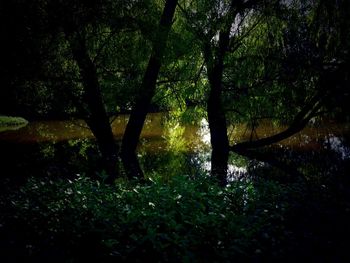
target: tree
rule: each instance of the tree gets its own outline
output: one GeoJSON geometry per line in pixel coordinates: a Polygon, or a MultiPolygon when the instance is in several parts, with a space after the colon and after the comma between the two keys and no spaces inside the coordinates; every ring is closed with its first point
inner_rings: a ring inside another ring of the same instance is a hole
{"type": "Polygon", "coordinates": [[[212,153],[211,158],[211,174],[219,180],[220,184],[225,185],[226,183],[228,158],[229,152],[229,142],[227,134],[227,123],[222,101],[223,85],[223,77],[225,56],[231,47],[234,38],[231,34],[231,29],[236,19],[254,5],[257,1],[217,1],[212,7],[204,1],[204,8],[201,19],[193,22],[192,17],[197,15],[189,13],[183,8],[182,9],[192,24],[201,44],[210,88],[207,103],[207,108],[208,120],[211,138],[212,153]]]}
{"type": "MultiPolygon", "coordinates": [[[[5,35],[13,43],[20,43],[9,49],[11,56],[9,60],[14,59],[20,67],[14,68],[9,67],[10,76],[19,74],[18,78],[14,79],[14,89],[22,82],[27,83],[29,87],[37,82],[43,83],[43,87],[49,87],[43,92],[38,92],[38,97],[42,100],[47,93],[51,92],[61,85],[65,88],[56,94],[55,101],[59,101],[63,109],[68,102],[73,103],[83,117],[95,136],[102,157],[101,168],[114,178],[117,174],[116,166],[118,153],[118,149],[115,143],[109,122],[109,118],[105,109],[97,67],[91,56],[91,35],[95,33],[101,33],[99,30],[103,24],[105,28],[116,7],[111,6],[109,1],[92,1],[85,3],[78,1],[53,1],[31,1],[21,6],[21,1],[6,5],[4,13],[22,14],[23,18],[19,17],[18,24],[12,25],[5,35]],[[17,57],[17,48],[22,46],[26,48],[26,53],[21,54],[17,57]],[[29,57],[29,65],[25,64],[29,57]],[[53,82],[60,83],[53,86],[53,82]],[[62,85],[65,81],[68,84],[62,85]],[[63,105],[62,100],[66,101],[63,105]]],[[[104,39],[99,35],[101,46],[104,39]]],[[[20,90],[23,94],[26,90],[20,90]]],[[[46,101],[48,108],[50,103],[46,101]]]]}
{"type": "Polygon", "coordinates": [[[274,15],[288,22],[292,25],[284,29],[284,37],[283,56],[279,58],[277,73],[280,90],[288,88],[295,93],[298,101],[296,105],[291,95],[288,96],[290,103],[295,108],[299,109],[296,114],[290,114],[291,120],[286,130],[272,136],[252,141],[241,142],[231,146],[231,150],[242,154],[249,150],[266,146],[279,142],[291,136],[300,131],[309,123],[310,119],[321,115],[328,114],[337,107],[336,105],[330,106],[337,97],[338,102],[342,100],[339,96],[343,97],[347,95],[343,88],[347,78],[344,70],[348,62],[346,56],[342,53],[349,48],[344,46],[336,39],[342,38],[346,38],[347,33],[343,31],[345,19],[340,18],[349,12],[349,7],[343,2],[326,7],[324,1],[319,1],[315,6],[311,3],[294,1],[295,6],[289,7],[280,6],[285,9],[279,14],[274,15]],[[329,18],[335,16],[336,13],[339,17],[338,21],[343,21],[335,24],[329,22],[329,18]],[[328,30],[334,33],[325,35],[324,30],[328,30]],[[325,12],[321,17],[319,12],[325,12]],[[324,110],[328,108],[330,112],[324,110]]]}
{"type": "Polygon", "coordinates": [[[123,163],[127,173],[130,178],[134,177],[143,178],[143,173],[139,165],[136,153],[136,149],[144,122],[152,99],[155,93],[156,85],[156,81],[160,70],[162,57],[164,53],[169,32],[171,28],[172,21],[177,3],[177,0],[167,0],[159,23],[157,34],[152,44],[152,52],[141,84],[140,91],[137,97],[137,99],[130,116],[123,138],[121,152],[123,163]]]}
{"type": "MultiPolygon", "coordinates": [[[[183,13],[187,19],[190,27],[196,34],[198,39],[202,46],[210,90],[207,103],[208,120],[210,129],[212,150],[212,173],[222,184],[226,183],[228,153],[232,151],[250,156],[249,150],[273,144],[291,136],[303,129],[308,123],[310,119],[318,115],[325,104],[327,98],[334,97],[335,93],[323,88],[327,86],[336,85],[337,73],[323,70],[324,59],[333,52],[324,50],[318,50],[317,45],[320,41],[316,38],[310,39],[306,33],[311,31],[308,22],[315,7],[310,2],[302,3],[298,1],[292,1],[288,3],[276,1],[269,4],[263,1],[217,1],[212,5],[203,1],[198,1],[182,8],[183,13]],[[252,135],[259,119],[273,118],[289,122],[289,127],[284,131],[266,138],[254,140],[251,135],[250,141],[237,143],[230,146],[227,134],[228,113],[242,116],[252,124],[252,135]],[[280,107],[276,112],[276,102],[280,107]],[[294,16],[288,16],[289,11],[294,16]],[[295,38],[288,38],[293,34],[295,38]],[[243,108],[236,107],[241,104],[243,108]],[[294,60],[299,58],[298,62],[294,60]]],[[[338,76],[339,80],[345,77],[338,76]]]]}
{"type": "Polygon", "coordinates": [[[78,66],[83,87],[83,92],[82,101],[87,107],[83,106],[84,112],[84,118],[95,137],[102,157],[102,168],[109,176],[107,182],[113,182],[118,174],[117,167],[117,163],[119,151],[114,139],[109,120],[102,97],[101,90],[96,67],[89,54],[86,40],[89,30],[89,26],[95,26],[104,21],[103,10],[97,6],[99,2],[92,2],[85,5],[78,1],[71,5],[67,6],[60,3],[54,3],[49,8],[53,8],[59,13],[60,17],[56,17],[57,27],[62,29],[71,49],[72,56],[78,66]]]}
{"type": "Polygon", "coordinates": [[[77,32],[72,33],[66,30],[65,31],[66,35],[71,47],[74,59],[75,59],[79,67],[84,89],[83,100],[87,106],[87,113],[85,117],[85,120],[96,138],[102,157],[102,165],[109,177],[108,182],[112,182],[118,174],[116,169],[118,154],[119,150],[115,142],[109,121],[102,98],[100,86],[95,66],[92,61],[87,52],[85,40],[79,37],[77,32]]]}

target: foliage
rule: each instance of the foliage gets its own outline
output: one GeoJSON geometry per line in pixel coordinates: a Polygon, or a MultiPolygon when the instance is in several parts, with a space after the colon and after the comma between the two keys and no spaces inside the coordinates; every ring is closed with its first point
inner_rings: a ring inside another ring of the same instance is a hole
{"type": "MultiPolygon", "coordinates": [[[[100,242],[99,246],[103,248],[99,256],[108,257],[124,260],[143,260],[147,258],[155,260],[175,261],[210,260],[207,255],[216,259],[221,257],[225,258],[231,255],[242,256],[248,247],[245,242],[253,237],[258,229],[247,227],[241,217],[257,199],[251,185],[238,184],[223,190],[204,179],[193,181],[183,177],[174,177],[167,185],[157,179],[149,181],[146,185],[120,183],[115,187],[106,186],[79,176],[76,180],[40,181],[33,179],[21,190],[21,196],[12,196],[12,207],[16,212],[14,219],[25,222],[29,231],[36,234],[29,239],[31,249],[27,249],[28,256],[36,256],[36,251],[44,240],[52,239],[53,245],[59,245],[55,242],[70,241],[64,249],[71,247],[69,256],[75,256],[77,247],[84,237],[93,235],[96,239],[89,242],[100,242]],[[47,226],[43,228],[40,222],[47,221],[47,226]]],[[[262,223],[265,219],[260,219],[256,224],[262,223]]]]}
{"type": "MultiPolygon", "coordinates": [[[[202,177],[192,180],[187,177],[179,176],[172,177],[166,184],[161,177],[149,178],[146,183],[120,181],[114,186],[108,186],[79,175],[74,180],[60,179],[32,179],[17,191],[2,197],[1,206],[6,208],[0,219],[2,235],[8,238],[3,255],[14,261],[25,258],[30,260],[64,262],[79,262],[84,259],[93,259],[103,263],[118,260],[124,262],[140,262],[146,260],[161,262],[230,262],[234,260],[245,261],[269,259],[282,260],[290,256],[296,258],[304,254],[310,257],[314,250],[305,253],[296,239],[301,234],[308,231],[312,238],[328,238],[328,236],[315,226],[319,220],[302,218],[310,213],[329,217],[338,211],[335,207],[328,211],[322,210],[334,205],[335,200],[330,199],[326,189],[309,188],[309,192],[305,192],[305,186],[298,184],[284,185],[270,180],[246,181],[235,181],[225,188],[218,187],[210,178],[202,177]],[[306,225],[298,225],[301,219],[306,225]],[[310,223],[314,224],[312,229],[310,223]]],[[[318,255],[313,255],[313,259],[320,258],[326,254],[317,251],[318,255]]],[[[339,242],[333,238],[333,243],[326,249],[332,249],[339,242]]],[[[303,244],[312,245],[316,245],[309,240],[303,244]]]]}
{"type": "Polygon", "coordinates": [[[27,125],[28,123],[29,122],[25,119],[21,117],[2,116],[0,116],[0,132],[8,130],[14,130],[19,129],[27,125]]]}
{"type": "MultiPolygon", "coordinates": [[[[11,261],[81,262],[91,260],[98,262],[123,261],[217,262],[246,261],[294,261],[301,259],[312,261],[340,261],[346,254],[348,242],[341,242],[342,238],[349,240],[349,192],[345,177],[349,161],[341,156],[341,173],[330,165],[333,159],[325,155],[312,165],[305,165],[315,156],[295,152],[282,155],[306,178],[291,178],[284,173],[231,154],[229,159],[240,167],[248,166],[249,177],[223,188],[206,175],[200,158],[206,159],[211,152],[207,148],[195,158],[183,155],[188,142],[184,138],[187,125],[207,125],[208,66],[216,66],[204,62],[206,47],[214,59],[220,54],[219,33],[224,27],[230,29],[229,42],[223,53],[223,75],[218,86],[224,90],[215,108],[221,108],[221,98],[228,124],[246,123],[251,132],[266,118],[278,123],[288,124],[316,94],[326,98],[315,114],[349,121],[349,22],[350,6],[347,0],[274,1],[180,0],[177,8],[150,110],[172,110],[164,123],[167,152],[139,154],[147,178],[142,182],[117,180],[116,185],[107,185],[84,176],[72,176],[78,172],[104,180],[107,174],[98,170],[103,165],[98,157],[98,148],[92,140],[47,143],[22,146],[1,141],[3,169],[8,171],[1,186],[6,191],[0,193],[0,255],[11,261]],[[234,19],[229,15],[230,3],[238,4],[234,19]],[[21,185],[28,175],[36,177],[21,185]],[[156,161],[163,163],[157,172],[156,161]]],[[[109,115],[130,111],[134,105],[156,35],[156,30],[164,0],[102,0],[84,1],[45,0],[35,1],[13,0],[0,3],[0,32],[4,45],[1,50],[0,72],[2,81],[0,108],[2,114],[22,116],[28,119],[84,117],[89,110],[84,99],[84,91],[78,65],[73,57],[69,37],[73,35],[86,46],[86,56],[91,63],[105,108],[109,115]]],[[[13,124],[26,125],[25,119],[0,116],[0,131],[13,124]]],[[[272,149],[275,155],[281,154],[284,149],[272,149]]],[[[334,157],[340,157],[341,153],[332,150],[334,157]]],[[[40,133],[45,134],[45,124],[40,133]]]]}

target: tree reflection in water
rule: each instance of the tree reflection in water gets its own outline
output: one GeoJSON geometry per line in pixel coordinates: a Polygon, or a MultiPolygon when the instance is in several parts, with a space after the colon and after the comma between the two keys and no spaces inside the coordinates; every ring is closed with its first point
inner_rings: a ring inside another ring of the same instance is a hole
{"type": "MultiPolygon", "coordinates": [[[[68,121],[50,121],[32,122],[20,129],[0,133],[1,153],[1,159],[6,167],[14,174],[26,174],[57,175],[69,173],[94,172],[94,163],[97,153],[92,134],[83,120],[70,120],[68,121]]],[[[349,132],[349,126],[328,122],[323,123],[325,124],[309,126],[294,136],[274,145],[259,150],[261,156],[272,156],[269,160],[265,158],[247,158],[234,154],[230,155],[229,162],[228,181],[236,180],[254,174],[254,170],[271,169],[271,165],[281,168],[285,165],[284,172],[288,173],[289,166],[299,173],[307,177],[316,174],[330,175],[340,169],[345,169],[344,165],[349,162],[350,156],[349,140],[346,136],[349,132]]],[[[207,120],[203,119],[198,123],[182,124],[176,119],[167,118],[167,113],[152,113],[148,115],[142,135],[142,139],[139,145],[139,158],[146,175],[161,174],[166,178],[179,173],[189,175],[208,173],[210,169],[210,137],[207,120]]],[[[249,139],[250,135],[245,124],[240,124],[230,127],[230,140],[232,144],[249,139]]],[[[284,126],[277,126],[270,122],[262,122],[255,131],[257,137],[262,138],[283,130],[284,126]]],[[[129,116],[121,115],[112,120],[112,128],[116,141],[120,140],[129,116]]]]}

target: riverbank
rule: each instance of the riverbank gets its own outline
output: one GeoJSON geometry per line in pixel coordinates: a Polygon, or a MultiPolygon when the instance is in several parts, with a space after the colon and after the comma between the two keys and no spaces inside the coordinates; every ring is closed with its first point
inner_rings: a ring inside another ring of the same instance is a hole
{"type": "Polygon", "coordinates": [[[28,124],[28,121],[25,119],[21,117],[16,117],[0,115],[0,132],[11,130],[17,130],[24,127],[28,124]]]}

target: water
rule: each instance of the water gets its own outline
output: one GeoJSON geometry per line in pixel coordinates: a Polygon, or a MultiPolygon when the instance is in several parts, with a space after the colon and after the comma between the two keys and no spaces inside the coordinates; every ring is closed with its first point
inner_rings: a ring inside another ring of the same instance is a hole
{"type": "MultiPolygon", "coordinates": [[[[96,149],[93,143],[93,135],[84,120],[74,120],[56,121],[55,120],[31,122],[26,126],[19,129],[0,132],[1,158],[3,166],[7,166],[16,173],[30,172],[34,173],[59,174],[63,171],[93,171],[96,149]]],[[[174,173],[180,172],[186,174],[205,172],[210,171],[210,135],[207,121],[202,119],[196,123],[182,125],[172,119],[165,113],[150,113],[147,117],[139,145],[138,154],[146,173],[151,174],[156,172],[170,176],[174,173]]],[[[350,149],[348,141],[349,125],[329,121],[325,121],[317,125],[310,125],[297,134],[270,147],[272,152],[276,153],[295,166],[304,163],[317,153],[333,163],[335,159],[341,161],[347,161],[350,157],[350,149]]],[[[238,142],[270,136],[283,130],[288,127],[274,125],[272,122],[264,121],[253,131],[247,128],[246,124],[229,125],[228,132],[231,144],[238,142]]],[[[231,154],[229,166],[229,177],[233,180],[247,174],[251,165],[248,160],[231,154]]],[[[128,115],[121,115],[116,118],[111,119],[111,127],[116,140],[120,142],[128,120],[128,115]]],[[[321,159],[316,162],[323,162],[321,159]]]]}

